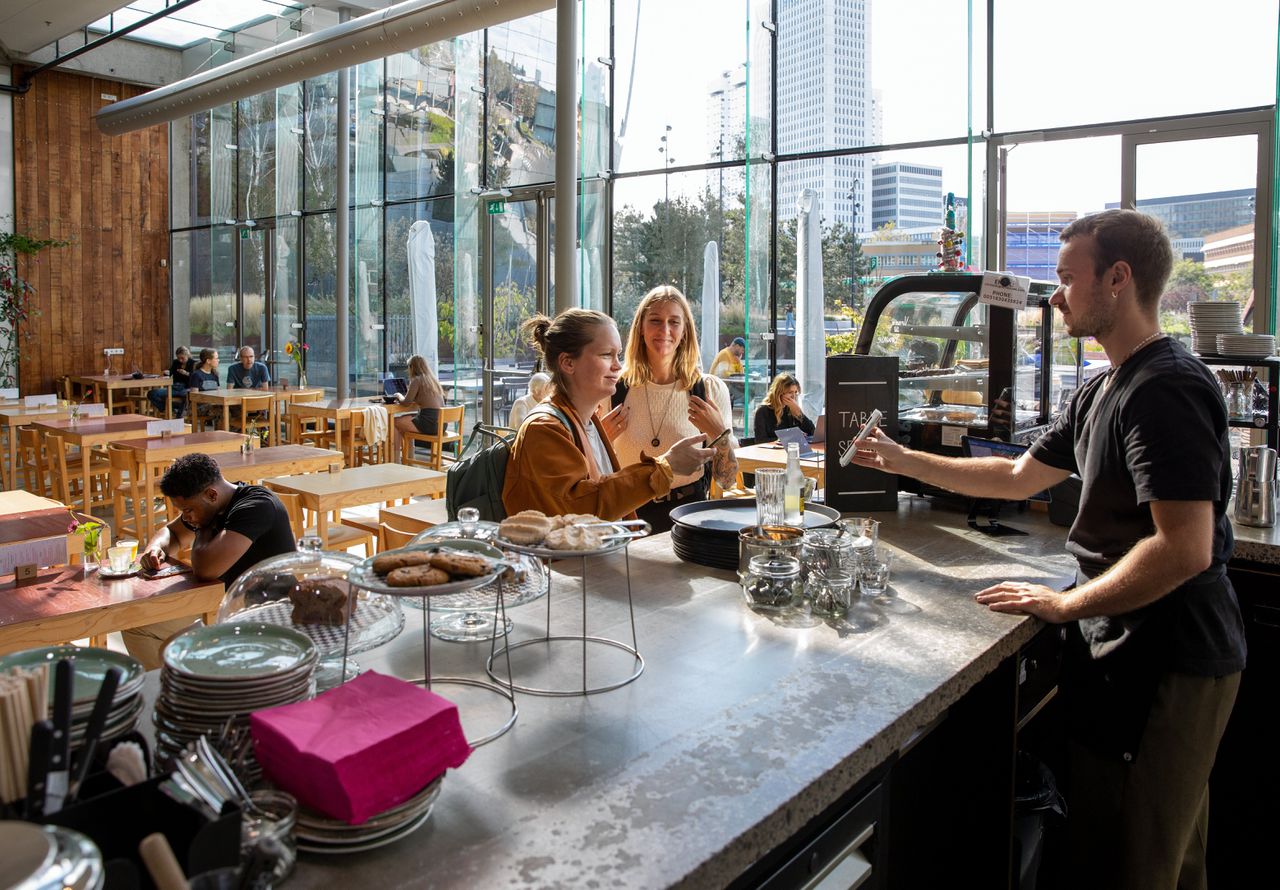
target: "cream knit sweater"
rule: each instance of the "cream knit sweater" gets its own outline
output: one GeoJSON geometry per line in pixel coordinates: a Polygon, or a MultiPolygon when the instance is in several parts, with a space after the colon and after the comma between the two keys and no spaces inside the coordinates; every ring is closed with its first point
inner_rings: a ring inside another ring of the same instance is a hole
{"type": "MultiPolygon", "coordinates": [[[[648,384],[629,388],[625,404],[629,409],[628,425],[612,443],[622,467],[639,462],[642,452],[651,457],[657,457],[664,453],[678,440],[699,433],[698,429],[688,420],[688,390],[676,390],[676,384],[648,384]],[[660,444],[655,447],[650,443],[656,434],[660,444]]],[[[724,381],[712,376],[704,376],[706,397],[718,410],[726,426],[732,426],[732,415],[728,390],[724,381]]],[[[672,487],[679,487],[701,478],[706,469],[705,465],[692,474],[673,478],[672,487]]],[[[730,447],[737,448],[737,441],[730,435],[730,447]]]]}

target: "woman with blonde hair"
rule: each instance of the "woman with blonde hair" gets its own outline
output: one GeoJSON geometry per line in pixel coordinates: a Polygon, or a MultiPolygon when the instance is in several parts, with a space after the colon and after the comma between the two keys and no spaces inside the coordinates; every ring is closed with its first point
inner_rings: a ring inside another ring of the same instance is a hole
{"type": "Polygon", "coordinates": [[[716,445],[710,473],[702,466],[676,476],[670,492],[636,511],[658,531],[671,528],[670,510],[681,502],[708,498],[712,474],[723,487],[731,487],[736,478],[735,441],[730,430],[732,416],[727,385],[717,377],[702,375],[697,333],[688,301],[678,288],[666,285],[651,289],[637,307],[628,337],[624,373],[612,400],[614,408],[605,418],[605,428],[624,465],[634,463],[676,441],[697,434],[716,445]]]}
{"type": "Polygon", "coordinates": [[[801,388],[797,377],[784,371],[774,378],[764,399],[755,412],[753,428],[757,442],[768,442],[776,440],[776,430],[797,427],[811,437],[815,431],[815,423],[804,414],[800,404],[801,388]]]}
{"type": "Polygon", "coordinates": [[[525,322],[521,328],[531,345],[542,354],[554,388],[549,401],[535,406],[519,430],[506,467],[502,497],[508,515],[532,508],[550,515],[589,513],[611,521],[631,514],[640,505],[669,492],[672,479],[691,472],[711,456],[711,450],[700,447],[701,434],[676,441],[657,458],[647,457],[630,465],[621,464],[602,429],[597,407],[612,396],[621,368],[621,342],[614,321],[603,313],[574,307],[561,313],[553,320],[539,314],[525,322]]]}
{"type": "Polygon", "coordinates": [[[443,388],[422,356],[416,354],[410,357],[408,364],[409,381],[406,393],[396,395],[401,405],[419,408],[415,414],[403,413],[395,417],[393,428],[392,455],[400,455],[400,434],[407,433],[437,434],[439,426],[439,409],[445,405],[443,388]]]}

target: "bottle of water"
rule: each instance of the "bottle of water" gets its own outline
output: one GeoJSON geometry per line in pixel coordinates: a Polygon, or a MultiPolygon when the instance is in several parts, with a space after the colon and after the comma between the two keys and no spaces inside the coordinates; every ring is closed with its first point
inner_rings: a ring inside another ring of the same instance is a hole
{"type": "Polygon", "coordinates": [[[787,463],[784,486],[784,517],[787,525],[803,527],[803,492],[805,485],[805,478],[800,466],[799,447],[797,443],[788,443],[787,448],[787,463]]]}

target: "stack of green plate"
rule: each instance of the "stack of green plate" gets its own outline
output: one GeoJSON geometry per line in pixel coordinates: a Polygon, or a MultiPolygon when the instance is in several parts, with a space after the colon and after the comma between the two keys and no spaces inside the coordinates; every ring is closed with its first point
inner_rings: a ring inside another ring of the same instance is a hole
{"type": "Polygon", "coordinates": [[[145,672],[140,662],[128,655],[103,648],[63,645],[23,651],[0,657],[0,674],[14,668],[30,669],[44,664],[48,666],[50,708],[54,698],[54,665],[63,658],[71,658],[74,663],[73,705],[71,738],[73,749],[81,743],[103,680],[108,670],[114,667],[120,669],[121,677],[99,742],[108,741],[132,732],[136,727],[143,708],[142,688],[145,672]]]}

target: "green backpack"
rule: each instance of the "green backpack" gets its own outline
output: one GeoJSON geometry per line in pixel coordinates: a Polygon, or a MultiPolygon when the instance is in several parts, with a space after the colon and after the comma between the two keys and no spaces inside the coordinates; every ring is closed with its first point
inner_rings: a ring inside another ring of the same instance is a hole
{"type": "MultiPolygon", "coordinates": [[[[502,499],[506,468],[516,435],[513,429],[476,424],[459,460],[452,464],[447,471],[446,488],[446,510],[449,521],[456,521],[459,509],[474,506],[479,512],[481,520],[498,522],[506,518],[506,512],[502,499]],[[485,440],[493,440],[492,444],[484,445],[485,440]]],[[[537,414],[552,414],[572,433],[572,426],[566,415],[553,405],[542,403],[531,410],[525,421],[537,414]]]]}

